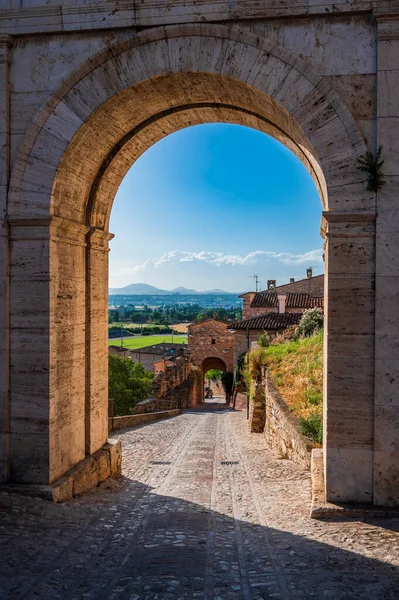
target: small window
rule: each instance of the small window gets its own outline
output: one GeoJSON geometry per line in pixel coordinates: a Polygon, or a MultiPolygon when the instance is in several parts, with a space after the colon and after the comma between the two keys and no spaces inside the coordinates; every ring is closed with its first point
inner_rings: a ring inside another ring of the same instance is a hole
{"type": "Polygon", "coordinates": [[[213,338],[211,341],[211,344],[215,344],[216,342],[215,338],[214,340],[213,338]]]}

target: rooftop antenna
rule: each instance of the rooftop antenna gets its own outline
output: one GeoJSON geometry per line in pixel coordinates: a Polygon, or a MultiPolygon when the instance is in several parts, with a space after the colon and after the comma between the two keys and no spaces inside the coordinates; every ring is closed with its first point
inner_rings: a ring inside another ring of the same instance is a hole
{"type": "Polygon", "coordinates": [[[256,274],[252,276],[249,276],[247,277],[255,279],[256,292],[258,292],[258,289],[259,279],[257,274],[256,274]]]}

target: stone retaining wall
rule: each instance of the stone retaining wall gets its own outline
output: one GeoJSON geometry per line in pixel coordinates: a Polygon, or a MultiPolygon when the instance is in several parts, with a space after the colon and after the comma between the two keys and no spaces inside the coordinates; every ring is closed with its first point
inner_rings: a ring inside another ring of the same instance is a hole
{"type": "Polygon", "coordinates": [[[109,418],[109,431],[113,431],[155,421],[179,415],[182,413],[181,409],[175,409],[173,410],[168,410],[156,412],[151,412],[139,414],[135,414],[123,416],[119,417],[109,418]]]}
{"type": "Polygon", "coordinates": [[[317,446],[311,440],[302,434],[297,418],[292,414],[284,400],[272,382],[267,373],[265,378],[266,400],[266,423],[264,431],[269,446],[277,451],[282,457],[290,459],[308,469],[310,469],[311,457],[311,450],[317,446]]]}
{"type": "Polygon", "coordinates": [[[163,399],[170,398],[172,393],[173,393],[187,382],[190,374],[190,363],[188,359],[181,357],[177,357],[175,363],[166,367],[165,372],[159,371],[156,375],[153,382],[152,397],[159,399],[163,399]]]}

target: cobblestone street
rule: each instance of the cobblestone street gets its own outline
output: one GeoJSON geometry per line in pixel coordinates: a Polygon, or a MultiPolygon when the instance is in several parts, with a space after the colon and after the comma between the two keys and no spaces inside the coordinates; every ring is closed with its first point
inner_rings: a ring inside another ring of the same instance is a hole
{"type": "Polygon", "coordinates": [[[245,411],[228,411],[210,407],[187,412],[178,417],[118,433],[123,445],[123,479],[103,485],[82,497],[63,505],[54,505],[45,501],[5,494],[0,494],[1,579],[0,598],[24,599],[173,600],[190,598],[224,600],[280,599],[393,600],[399,598],[399,520],[327,522],[309,519],[310,475],[289,461],[281,459],[267,449],[263,435],[248,434],[245,411]]]}

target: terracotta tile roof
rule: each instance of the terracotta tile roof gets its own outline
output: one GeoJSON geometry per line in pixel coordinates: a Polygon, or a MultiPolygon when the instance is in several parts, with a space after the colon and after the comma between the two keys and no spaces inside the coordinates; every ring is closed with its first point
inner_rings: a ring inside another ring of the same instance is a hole
{"type": "Polygon", "coordinates": [[[292,283],[283,284],[275,287],[273,291],[281,293],[289,292],[294,293],[296,292],[301,293],[308,293],[312,297],[324,297],[324,276],[323,274],[296,281],[292,283]]]}
{"type": "Polygon", "coordinates": [[[302,293],[287,293],[286,306],[287,309],[292,308],[305,308],[303,309],[318,307],[323,308],[324,303],[324,299],[319,297],[312,297],[308,294],[302,293]]]}
{"type": "Polygon", "coordinates": [[[207,323],[213,321],[225,324],[225,325],[229,325],[230,321],[229,320],[221,319],[217,317],[211,317],[200,321],[194,322],[188,325],[188,331],[193,327],[207,323]]]}
{"type": "Polygon", "coordinates": [[[231,329],[240,330],[245,329],[264,330],[277,330],[286,328],[292,325],[297,325],[299,322],[302,315],[301,313],[268,313],[258,317],[254,317],[243,321],[234,323],[231,329]]]}
{"type": "Polygon", "coordinates": [[[254,308],[278,307],[278,300],[276,292],[258,292],[253,299],[250,306],[254,308]]]}
{"type": "MultiPolygon", "coordinates": [[[[304,293],[294,293],[286,292],[286,309],[301,308],[305,309],[309,308],[318,307],[323,308],[323,298],[317,297],[312,297],[308,294],[304,293]]],[[[256,294],[251,304],[251,307],[256,308],[278,308],[278,295],[275,291],[271,292],[264,291],[256,294]]]]}

